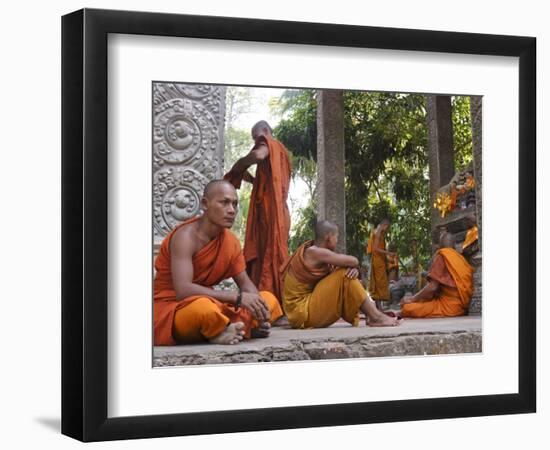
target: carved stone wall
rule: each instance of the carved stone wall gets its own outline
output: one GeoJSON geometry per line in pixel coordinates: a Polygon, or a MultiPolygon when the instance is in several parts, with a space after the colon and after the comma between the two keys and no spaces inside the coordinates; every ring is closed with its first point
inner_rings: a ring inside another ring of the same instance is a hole
{"type": "Polygon", "coordinates": [[[210,180],[222,177],[224,146],[225,87],[208,85],[154,82],[153,87],[153,213],[154,240],[157,246],[175,225],[197,214],[200,208],[200,199],[205,186],[210,180]]]}

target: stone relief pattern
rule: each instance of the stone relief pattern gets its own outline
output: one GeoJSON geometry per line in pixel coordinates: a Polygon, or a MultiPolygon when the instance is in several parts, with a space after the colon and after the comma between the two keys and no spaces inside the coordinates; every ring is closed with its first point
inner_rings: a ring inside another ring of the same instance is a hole
{"type": "Polygon", "coordinates": [[[222,176],[223,164],[223,142],[225,103],[225,87],[216,86],[175,83],[153,83],[153,219],[155,240],[159,241],[177,224],[197,214],[200,208],[200,199],[203,189],[209,181],[222,176]]]}

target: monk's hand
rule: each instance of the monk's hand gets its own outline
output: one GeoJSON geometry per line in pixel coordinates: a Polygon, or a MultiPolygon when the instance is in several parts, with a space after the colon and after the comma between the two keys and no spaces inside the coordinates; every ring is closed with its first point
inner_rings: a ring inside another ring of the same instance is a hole
{"type": "Polygon", "coordinates": [[[401,299],[400,304],[402,307],[405,304],[412,303],[414,301],[413,296],[407,295],[401,299]]]}
{"type": "Polygon", "coordinates": [[[265,302],[259,295],[260,294],[243,292],[242,297],[241,303],[243,307],[247,308],[252,314],[255,319],[261,322],[266,322],[269,318],[269,311],[265,302]]]}
{"type": "Polygon", "coordinates": [[[359,275],[359,270],[356,268],[348,268],[348,270],[346,272],[346,277],[352,279],[357,279],[359,275]]]}

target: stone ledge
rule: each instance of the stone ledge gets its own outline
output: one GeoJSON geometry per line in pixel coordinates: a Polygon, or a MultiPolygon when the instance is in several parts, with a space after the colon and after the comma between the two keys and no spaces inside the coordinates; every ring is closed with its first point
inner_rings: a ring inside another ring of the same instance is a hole
{"type": "Polygon", "coordinates": [[[338,323],[326,329],[296,330],[285,328],[274,328],[270,338],[249,340],[234,346],[203,344],[166,347],[154,347],[153,362],[155,367],[214,364],[270,362],[353,358],[478,353],[482,352],[482,318],[478,317],[466,317],[439,319],[407,319],[400,327],[386,328],[352,327],[344,323],[338,323]]]}

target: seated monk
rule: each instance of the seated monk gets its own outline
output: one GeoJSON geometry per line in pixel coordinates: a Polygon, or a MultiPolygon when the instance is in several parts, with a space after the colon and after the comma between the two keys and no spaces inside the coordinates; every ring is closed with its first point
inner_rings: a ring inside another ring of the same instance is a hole
{"type": "Polygon", "coordinates": [[[218,344],[236,344],[244,338],[269,336],[270,322],[278,319],[283,313],[276,297],[267,291],[259,292],[245,272],[246,267],[239,241],[229,230],[234,222],[238,206],[238,198],[234,188],[228,181],[214,180],[206,186],[201,202],[203,215],[192,218],[176,226],[164,240],[155,262],[156,274],[154,282],[154,345],[164,345],[187,344],[207,341],[218,344]],[[228,278],[233,278],[240,290],[236,291],[215,290],[211,287],[228,278]]]}
{"type": "Polygon", "coordinates": [[[308,241],[300,246],[281,268],[284,275],[284,286],[283,305],[290,324],[294,328],[320,328],[329,326],[341,318],[354,326],[359,325],[359,311],[363,311],[369,326],[394,326],[400,324],[396,318],[389,317],[378,310],[358,279],[358,260],[353,256],[335,253],[338,237],[338,226],[325,220],[317,223],[315,230],[315,241],[308,241]]]}
{"type": "Polygon", "coordinates": [[[445,232],[441,235],[439,248],[435,254],[427,276],[428,284],[413,296],[405,296],[401,301],[401,313],[403,317],[412,317],[416,318],[461,316],[467,313],[473,290],[472,276],[473,270],[463,256],[455,250],[455,240],[453,235],[445,232]]]}

